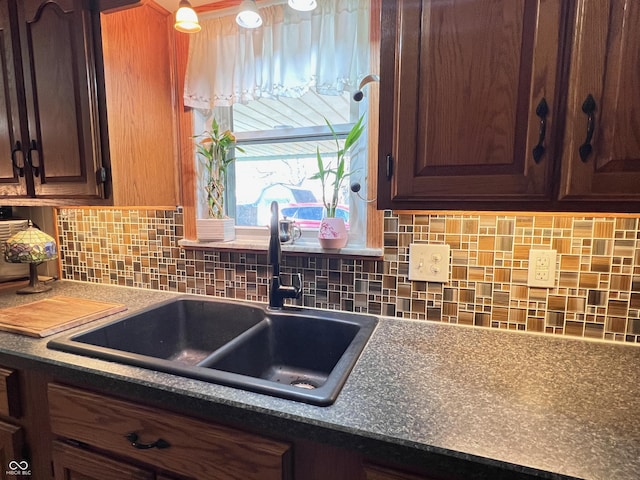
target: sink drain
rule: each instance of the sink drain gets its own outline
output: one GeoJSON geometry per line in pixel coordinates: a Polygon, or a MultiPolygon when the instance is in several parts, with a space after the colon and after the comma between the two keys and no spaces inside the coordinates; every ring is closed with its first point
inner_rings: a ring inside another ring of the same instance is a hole
{"type": "Polygon", "coordinates": [[[313,384],[306,380],[296,380],[290,383],[290,385],[300,388],[312,390],[317,388],[317,386],[313,384]]]}

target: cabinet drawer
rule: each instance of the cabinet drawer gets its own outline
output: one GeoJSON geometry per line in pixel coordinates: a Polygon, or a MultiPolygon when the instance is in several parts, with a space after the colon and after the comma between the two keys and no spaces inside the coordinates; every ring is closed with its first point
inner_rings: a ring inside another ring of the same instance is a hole
{"type": "Polygon", "coordinates": [[[18,380],[18,372],[13,370],[0,367],[0,414],[17,418],[20,417],[20,400],[18,380]]]}
{"type": "MultiPolygon", "coordinates": [[[[23,465],[24,459],[24,432],[21,427],[0,421],[0,458],[1,462],[0,467],[3,470],[16,470],[19,468],[22,470],[30,470],[28,463],[25,468],[9,466],[12,461],[16,461],[23,465]]],[[[8,472],[6,477],[4,475],[0,478],[10,478],[8,472]]]]}
{"type": "Polygon", "coordinates": [[[290,445],[263,437],[154,408],[141,405],[62,385],[49,384],[48,391],[51,425],[54,434],[72,439],[152,465],[197,479],[277,480],[290,478],[291,464],[290,445]],[[160,440],[169,445],[163,448],[136,449],[126,435],[135,433],[140,444],[151,444],[160,440]]]}
{"type": "Polygon", "coordinates": [[[124,479],[131,480],[155,480],[153,472],[129,465],[119,460],[112,459],[107,457],[59,442],[54,441],[52,455],[55,480],[75,479],[98,480],[124,479]]]}

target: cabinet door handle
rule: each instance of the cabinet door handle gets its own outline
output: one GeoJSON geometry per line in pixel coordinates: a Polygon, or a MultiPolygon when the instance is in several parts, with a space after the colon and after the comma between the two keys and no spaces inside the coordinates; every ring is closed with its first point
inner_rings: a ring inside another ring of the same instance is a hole
{"type": "Polygon", "coordinates": [[[142,443],[138,442],[139,437],[137,433],[133,432],[130,432],[125,435],[125,437],[131,444],[134,448],[139,449],[149,449],[156,448],[160,449],[169,448],[170,444],[164,440],[160,438],[155,441],[151,443],[142,443]]]}
{"type": "Polygon", "coordinates": [[[24,167],[22,167],[18,166],[16,159],[16,155],[18,152],[22,152],[22,146],[20,141],[16,141],[15,145],[11,152],[11,155],[12,165],[15,173],[17,173],[19,177],[24,177],[24,167]]]}
{"type": "Polygon", "coordinates": [[[386,176],[387,180],[391,180],[393,173],[393,157],[391,154],[387,154],[386,157],[386,176]]]}
{"type": "Polygon", "coordinates": [[[35,151],[38,155],[39,160],[39,153],[36,140],[32,140],[30,144],[30,148],[29,148],[27,156],[27,160],[35,177],[39,176],[41,172],[40,160],[38,165],[34,165],[33,162],[32,153],[35,151]]]}
{"type": "Polygon", "coordinates": [[[594,131],[595,123],[595,117],[594,113],[596,109],[596,103],[592,94],[589,94],[582,105],[582,110],[587,116],[587,133],[585,141],[579,148],[579,154],[582,161],[586,162],[593,149],[591,143],[594,131]]]}
{"type": "Polygon", "coordinates": [[[536,109],[536,116],[540,117],[539,130],[539,137],[537,145],[533,148],[532,152],[535,163],[539,163],[545,151],[544,142],[546,134],[546,118],[549,112],[548,105],[544,96],[539,103],[536,109]]]}

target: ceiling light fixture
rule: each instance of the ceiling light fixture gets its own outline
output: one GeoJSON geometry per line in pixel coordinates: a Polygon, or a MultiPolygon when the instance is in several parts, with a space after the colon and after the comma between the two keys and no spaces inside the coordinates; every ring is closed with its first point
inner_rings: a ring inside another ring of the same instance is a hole
{"type": "Polygon", "coordinates": [[[240,5],[236,19],[237,24],[245,28],[256,28],[262,25],[262,18],[258,10],[255,0],[243,0],[240,5]]]}
{"type": "Polygon", "coordinates": [[[309,11],[314,10],[317,6],[316,0],[288,0],[288,5],[292,8],[299,11],[309,11]]]}
{"type": "Polygon", "coordinates": [[[179,31],[185,33],[195,33],[200,31],[201,29],[196,12],[192,8],[188,0],[180,0],[179,7],[176,13],[174,28],[179,31]]]}

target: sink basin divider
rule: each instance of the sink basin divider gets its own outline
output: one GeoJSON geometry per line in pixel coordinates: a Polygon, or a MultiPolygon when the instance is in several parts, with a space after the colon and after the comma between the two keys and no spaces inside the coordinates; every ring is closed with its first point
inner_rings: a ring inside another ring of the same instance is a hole
{"type": "Polygon", "coordinates": [[[196,364],[196,366],[205,368],[214,363],[232,351],[240,344],[245,342],[249,338],[260,334],[260,332],[269,328],[269,318],[267,317],[255,325],[228,342],[217,349],[205,358],[196,364]]]}

